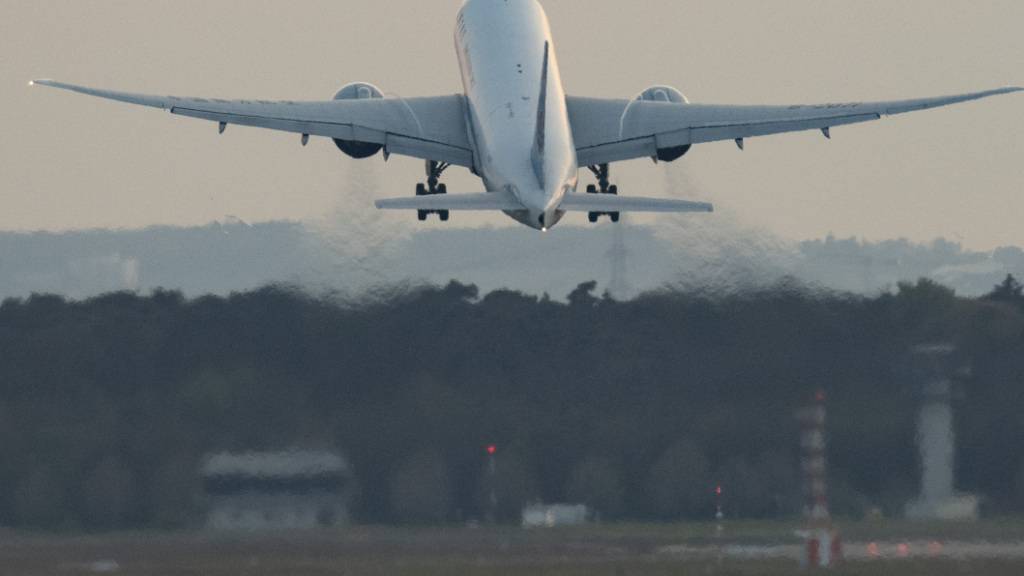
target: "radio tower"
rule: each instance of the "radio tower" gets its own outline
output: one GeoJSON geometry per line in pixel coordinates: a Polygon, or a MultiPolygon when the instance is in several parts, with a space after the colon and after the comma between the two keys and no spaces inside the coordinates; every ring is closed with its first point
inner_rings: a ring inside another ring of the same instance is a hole
{"type": "Polygon", "coordinates": [[[827,494],[826,423],[826,396],[824,391],[819,391],[815,394],[813,403],[798,412],[798,416],[801,426],[801,465],[803,476],[805,503],[804,513],[806,524],[805,532],[806,548],[803,560],[805,566],[813,568],[830,567],[841,560],[842,551],[838,533],[834,528],[829,510],[827,494]]]}
{"type": "Polygon", "coordinates": [[[619,223],[612,225],[613,234],[612,245],[606,255],[610,263],[610,277],[607,289],[608,293],[615,299],[621,301],[629,298],[631,290],[628,281],[627,259],[628,253],[625,244],[624,231],[625,217],[619,223]]]}

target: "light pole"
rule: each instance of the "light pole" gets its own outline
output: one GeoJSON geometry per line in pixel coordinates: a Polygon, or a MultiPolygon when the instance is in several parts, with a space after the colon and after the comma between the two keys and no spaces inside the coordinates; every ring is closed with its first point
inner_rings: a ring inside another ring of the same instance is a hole
{"type": "Polygon", "coordinates": [[[497,446],[494,444],[490,444],[486,448],[488,462],[487,466],[488,482],[488,522],[492,524],[496,523],[497,513],[497,505],[498,503],[496,491],[496,462],[497,446]]]}

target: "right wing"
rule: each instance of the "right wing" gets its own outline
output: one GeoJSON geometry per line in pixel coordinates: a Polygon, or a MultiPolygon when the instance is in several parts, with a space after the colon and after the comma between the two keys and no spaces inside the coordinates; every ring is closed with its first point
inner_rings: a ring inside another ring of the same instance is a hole
{"type": "Polygon", "coordinates": [[[639,100],[617,100],[569,97],[567,103],[580,165],[587,166],[639,158],[656,156],[659,149],[673,148],[714,141],[735,140],[741,144],[745,138],[805,130],[822,130],[828,135],[831,127],[875,120],[885,116],[939,107],[1024,90],[1012,87],[960,95],[912,100],[866,103],[776,106],[752,106],[685,104],[639,100]]]}
{"type": "Polygon", "coordinates": [[[474,168],[474,156],[467,129],[464,97],[459,95],[417,98],[385,98],[307,102],[252,100],[231,100],[147,95],[97,89],[49,80],[34,80],[32,84],[57,88],[106,99],[167,110],[173,114],[207,120],[227,125],[241,125],[343,140],[363,142],[382,145],[389,154],[398,154],[474,168]]]}

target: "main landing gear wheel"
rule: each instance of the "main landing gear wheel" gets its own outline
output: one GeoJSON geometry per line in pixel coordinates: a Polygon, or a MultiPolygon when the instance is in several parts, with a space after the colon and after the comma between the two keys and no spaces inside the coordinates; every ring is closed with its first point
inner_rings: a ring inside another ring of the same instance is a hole
{"type": "MultiPolygon", "coordinates": [[[[427,182],[416,184],[416,196],[425,196],[442,195],[447,194],[447,188],[445,184],[439,184],[439,180],[444,171],[450,167],[450,164],[441,162],[430,161],[426,161],[426,168],[427,182]]],[[[437,214],[442,222],[447,222],[450,218],[450,212],[447,210],[419,210],[417,214],[419,222],[426,221],[430,214],[437,214]]]]}
{"type": "MultiPolygon", "coordinates": [[[[438,214],[440,221],[444,222],[448,222],[450,218],[450,211],[446,210],[442,210],[435,212],[438,214]]],[[[437,186],[437,190],[436,194],[443,195],[447,194],[447,188],[445,184],[441,184],[437,186]]]]}
{"type": "MultiPolygon", "coordinates": [[[[595,166],[588,166],[589,170],[598,178],[598,185],[587,185],[586,194],[601,194],[618,195],[618,186],[609,184],[609,177],[610,169],[608,163],[595,166]]],[[[620,222],[620,213],[616,212],[589,212],[588,217],[589,223],[597,223],[602,216],[608,216],[614,224],[620,222]]]]}

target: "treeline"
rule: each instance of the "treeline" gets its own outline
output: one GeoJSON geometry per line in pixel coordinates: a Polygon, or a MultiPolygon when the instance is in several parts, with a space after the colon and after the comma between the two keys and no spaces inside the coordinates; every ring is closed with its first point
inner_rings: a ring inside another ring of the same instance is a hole
{"type": "Polygon", "coordinates": [[[514,521],[524,501],[587,502],[608,519],[710,518],[714,511],[714,487],[722,485],[727,515],[761,517],[796,514],[801,507],[796,409],[820,388],[829,396],[833,506],[855,516],[874,506],[896,514],[917,491],[916,413],[921,397],[908,352],[916,343],[954,341],[973,370],[957,384],[958,488],[982,494],[992,511],[1024,510],[1024,295],[1011,277],[984,299],[965,299],[930,281],[901,285],[895,293],[869,298],[818,292],[791,282],[734,295],[663,291],[622,303],[594,294],[594,284],[581,285],[564,303],[511,292],[480,293],[470,285],[410,288],[363,302],[345,302],[276,286],[232,296],[187,300],[176,292],[118,293],[74,303],[52,295],[5,301],[0,308],[0,526],[72,530],[191,526],[202,520],[204,501],[197,469],[203,455],[213,451],[306,448],[338,449],[350,460],[358,481],[353,503],[356,519],[367,522],[453,522],[486,516],[491,489],[484,446],[498,445],[495,485],[499,520],[514,521]]]}

